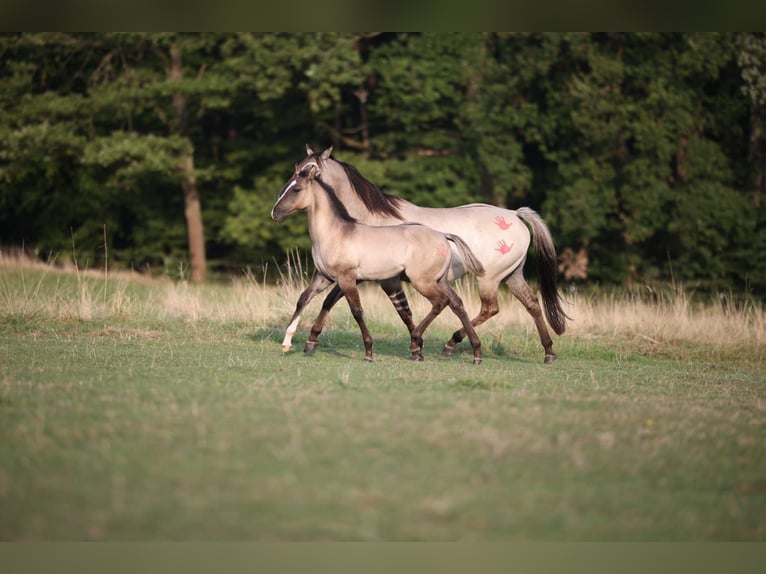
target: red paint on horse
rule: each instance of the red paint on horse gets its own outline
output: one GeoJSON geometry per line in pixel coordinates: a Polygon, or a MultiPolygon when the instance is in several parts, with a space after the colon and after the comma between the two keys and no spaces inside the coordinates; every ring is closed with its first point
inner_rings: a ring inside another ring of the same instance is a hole
{"type": "Polygon", "coordinates": [[[498,251],[502,254],[506,254],[510,252],[512,248],[513,244],[509,245],[503,240],[501,240],[497,242],[498,247],[495,249],[498,251]]]}
{"type": "Polygon", "coordinates": [[[512,224],[512,222],[508,223],[503,216],[496,216],[495,220],[495,224],[502,230],[507,230],[512,224]]]}

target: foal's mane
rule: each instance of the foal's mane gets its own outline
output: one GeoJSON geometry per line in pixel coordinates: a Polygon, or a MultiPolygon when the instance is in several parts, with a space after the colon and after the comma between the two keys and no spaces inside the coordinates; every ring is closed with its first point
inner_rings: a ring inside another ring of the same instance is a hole
{"type": "Polygon", "coordinates": [[[344,205],[337,196],[332,186],[318,177],[316,181],[327,194],[330,200],[331,206],[337,215],[343,220],[352,223],[358,223],[358,220],[351,216],[344,205]]]}
{"type": "Polygon", "coordinates": [[[354,166],[341,161],[335,160],[342,166],[348,178],[352,188],[368,210],[374,214],[384,214],[398,219],[402,219],[399,209],[401,198],[387,194],[381,190],[379,186],[365,178],[354,166]]]}

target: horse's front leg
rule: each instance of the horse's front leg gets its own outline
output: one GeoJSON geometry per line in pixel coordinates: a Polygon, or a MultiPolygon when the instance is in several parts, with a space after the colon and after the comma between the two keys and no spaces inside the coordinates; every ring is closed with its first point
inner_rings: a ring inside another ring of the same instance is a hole
{"type": "Polygon", "coordinates": [[[409,331],[411,335],[415,327],[413,320],[413,316],[405,294],[403,290],[401,281],[398,276],[380,282],[381,287],[388,296],[392,304],[409,331]]]}
{"type": "Polygon", "coordinates": [[[324,301],[320,312],[312,326],[309,337],[304,348],[304,353],[313,352],[318,345],[318,337],[321,333],[324,327],[328,315],[337,302],[343,297],[343,293],[337,283],[328,294],[324,301]]]}
{"type": "Polygon", "coordinates": [[[355,278],[353,279],[346,279],[339,277],[338,284],[346,298],[350,308],[352,315],[359,325],[361,332],[365,349],[365,361],[373,361],[373,354],[372,350],[373,344],[372,338],[367,327],[363,317],[363,311],[355,278]]]}
{"type": "Polygon", "coordinates": [[[310,284],[301,294],[298,299],[294,313],[286,330],[282,345],[283,352],[289,351],[292,347],[292,338],[297,329],[301,314],[310,301],[319,293],[328,287],[332,283],[329,279],[319,274],[315,274],[310,284]]]}

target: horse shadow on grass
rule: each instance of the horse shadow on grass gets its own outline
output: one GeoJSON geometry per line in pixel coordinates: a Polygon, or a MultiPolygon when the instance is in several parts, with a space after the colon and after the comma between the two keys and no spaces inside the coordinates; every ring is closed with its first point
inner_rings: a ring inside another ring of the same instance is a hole
{"type": "MultiPolygon", "coordinates": [[[[315,350],[309,353],[302,352],[308,335],[302,337],[299,333],[293,340],[293,347],[290,353],[307,357],[329,355],[351,360],[355,359],[364,360],[364,347],[359,333],[332,331],[321,336],[315,350]]],[[[377,358],[387,357],[406,359],[410,359],[409,340],[406,334],[399,337],[384,334],[374,338],[373,354],[377,358]]],[[[483,358],[514,362],[528,362],[527,358],[523,357],[500,341],[494,339],[483,343],[483,358]]],[[[439,338],[425,339],[424,354],[428,359],[454,360],[464,353],[472,358],[472,351],[466,340],[461,344],[453,357],[445,357],[441,353],[444,342],[439,338]]],[[[274,327],[263,327],[244,336],[253,342],[269,341],[280,347],[284,336],[284,328],[274,327]]]]}

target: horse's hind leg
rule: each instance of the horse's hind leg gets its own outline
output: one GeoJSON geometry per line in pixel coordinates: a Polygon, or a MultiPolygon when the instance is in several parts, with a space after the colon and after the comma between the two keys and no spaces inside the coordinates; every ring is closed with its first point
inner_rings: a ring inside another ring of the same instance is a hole
{"type": "Polygon", "coordinates": [[[297,302],[296,307],[290,322],[286,330],[282,345],[283,353],[288,351],[292,348],[291,340],[296,331],[302,312],[306,306],[315,296],[326,288],[331,282],[323,276],[315,274],[310,284],[301,294],[297,302]]]}
{"type": "Polygon", "coordinates": [[[467,313],[464,307],[463,301],[445,280],[441,285],[448,299],[450,308],[461,321],[463,325],[464,330],[467,334],[473,350],[474,356],[473,362],[476,366],[482,362],[481,351],[481,344],[479,338],[467,313]]]}
{"type": "Polygon", "coordinates": [[[506,283],[513,295],[521,302],[532,317],[539,333],[541,343],[545,350],[544,363],[548,364],[552,363],[556,359],[556,355],[553,351],[553,343],[544,319],[542,311],[537,297],[533,292],[525,280],[519,267],[506,281],[506,283]]]}
{"type": "Polygon", "coordinates": [[[423,346],[423,334],[431,323],[442,311],[448,305],[448,299],[440,289],[437,283],[432,278],[422,278],[410,277],[411,283],[415,290],[427,299],[432,305],[431,310],[411,332],[411,341],[410,346],[411,358],[416,361],[424,361],[422,350],[423,346]]]}
{"type": "Polygon", "coordinates": [[[337,283],[328,294],[323,302],[321,310],[310,330],[310,334],[304,348],[304,353],[312,352],[318,345],[318,337],[321,333],[324,327],[328,315],[331,310],[339,300],[343,297],[343,293],[337,283]]]}
{"type": "Polygon", "coordinates": [[[420,323],[415,328],[411,333],[411,343],[410,348],[413,360],[420,361],[425,360],[422,353],[423,341],[422,335],[431,323],[442,311],[448,305],[448,298],[441,293],[430,293],[419,290],[418,291],[423,295],[432,303],[432,309],[420,323]]]}
{"type": "MultiPolygon", "coordinates": [[[[479,292],[481,304],[481,308],[479,313],[475,318],[471,320],[471,324],[474,328],[480,325],[498,313],[499,309],[497,291],[497,284],[493,282],[489,284],[479,281],[479,292]]],[[[445,345],[442,351],[442,355],[449,356],[453,354],[457,346],[465,337],[467,333],[466,328],[464,327],[454,332],[450,340],[445,345]]]]}

